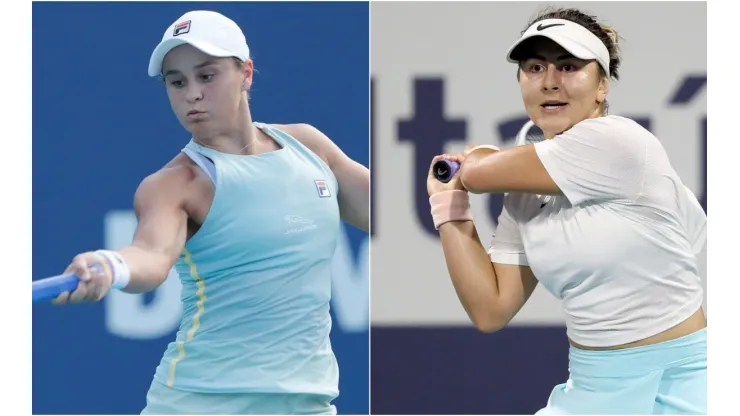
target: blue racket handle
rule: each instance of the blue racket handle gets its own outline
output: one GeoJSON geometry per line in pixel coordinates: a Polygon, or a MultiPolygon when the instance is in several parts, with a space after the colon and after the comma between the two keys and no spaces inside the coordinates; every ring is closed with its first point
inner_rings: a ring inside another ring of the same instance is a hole
{"type": "Polygon", "coordinates": [[[454,176],[460,168],[460,164],[457,162],[444,159],[436,162],[433,167],[433,173],[436,179],[444,183],[448,183],[454,176]]]}
{"type": "Polygon", "coordinates": [[[57,276],[41,279],[33,282],[33,303],[47,301],[53,299],[65,291],[72,292],[77,288],[80,281],[78,277],[73,273],[68,273],[57,276]]]}

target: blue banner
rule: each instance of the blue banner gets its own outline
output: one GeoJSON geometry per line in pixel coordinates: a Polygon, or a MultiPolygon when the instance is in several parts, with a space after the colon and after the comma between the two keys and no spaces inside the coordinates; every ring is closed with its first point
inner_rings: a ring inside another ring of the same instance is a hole
{"type": "MultiPolygon", "coordinates": [[[[33,273],[36,278],[61,274],[76,253],[123,244],[130,237],[136,222],[131,211],[133,194],[140,181],[172,159],[190,138],[172,113],[162,82],[147,76],[148,58],[167,27],[187,10],[216,10],[236,21],[245,32],[257,69],[251,93],[253,119],[270,123],[308,122],[326,133],[353,159],[369,167],[368,3],[149,3],[115,3],[33,3],[33,273]]],[[[138,414],[145,405],[145,395],[166,345],[173,340],[179,317],[176,280],[172,278],[153,294],[88,304],[64,306],[35,305],[33,311],[33,414],[138,414]]],[[[340,396],[335,402],[340,413],[367,414],[369,409],[368,284],[368,234],[347,226],[335,260],[332,343],[340,364],[340,396]]]]}

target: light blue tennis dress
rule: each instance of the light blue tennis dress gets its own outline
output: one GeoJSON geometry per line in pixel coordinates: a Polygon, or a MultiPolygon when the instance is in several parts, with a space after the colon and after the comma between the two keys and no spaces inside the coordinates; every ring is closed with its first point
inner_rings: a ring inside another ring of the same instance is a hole
{"type": "Polygon", "coordinates": [[[254,156],[227,154],[189,142],[183,151],[211,177],[215,185],[213,202],[207,217],[197,233],[188,241],[176,265],[182,284],[183,315],[175,341],[169,345],[156,371],[143,414],[336,414],[331,401],[338,396],[338,366],[330,342],[331,265],[340,229],[337,181],[326,163],[293,137],[271,126],[255,122],[257,127],[277,141],[282,149],[254,156]]]}

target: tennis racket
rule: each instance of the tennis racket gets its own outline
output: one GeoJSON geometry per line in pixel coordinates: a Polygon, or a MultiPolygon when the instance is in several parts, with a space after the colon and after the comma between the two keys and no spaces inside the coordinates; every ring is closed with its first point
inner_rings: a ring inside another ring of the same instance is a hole
{"type": "Polygon", "coordinates": [[[516,146],[526,145],[529,144],[533,144],[544,140],[544,135],[540,129],[536,126],[532,120],[528,120],[522,127],[517,134],[515,142],[516,146]]]}
{"type": "MultiPolygon", "coordinates": [[[[51,300],[65,292],[72,292],[77,289],[80,281],[79,277],[73,273],[66,273],[61,275],[40,279],[32,282],[32,293],[33,303],[43,302],[51,300]]],[[[96,265],[94,269],[100,267],[96,265]]]]}
{"type": "Polygon", "coordinates": [[[452,179],[459,169],[461,165],[457,162],[443,159],[436,162],[433,167],[433,173],[436,179],[443,183],[448,183],[452,179]]]}
{"type": "MultiPolygon", "coordinates": [[[[516,138],[516,144],[517,146],[533,144],[545,140],[543,132],[536,126],[532,120],[528,120],[525,124],[519,131],[516,138]]],[[[553,197],[550,195],[536,195],[541,203],[541,207],[544,207],[553,197]]]]}

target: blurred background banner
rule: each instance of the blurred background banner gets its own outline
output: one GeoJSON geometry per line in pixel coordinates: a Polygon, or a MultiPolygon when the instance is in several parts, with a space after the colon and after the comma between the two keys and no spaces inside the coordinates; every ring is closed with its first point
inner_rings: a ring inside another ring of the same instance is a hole
{"type": "MultiPolygon", "coordinates": [[[[540,286],[508,328],[489,336],[477,332],[467,318],[448,276],[437,233],[433,228],[425,182],[431,158],[440,153],[461,151],[467,143],[509,146],[526,119],[516,77],[517,67],[505,60],[506,51],[537,12],[546,6],[573,6],[594,14],[620,32],[622,55],[621,81],[613,82],[609,97],[610,113],[633,118],[654,132],[663,143],[677,172],[706,208],[706,146],[707,16],[706,3],[586,2],[558,3],[515,2],[465,3],[378,3],[371,6],[371,19],[373,214],[371,302],[372,318],[371,361],[372,413],[377,414],[471,414],[531,414],[544,406],[552,387],[566,380],[568,346],[560,303],[540,286]]],[[[501,209],[501,196],[471,196],[472,208],[483,244],[487,247],[501,209]]],[[[703,278],[706,271],[706,251],[699,258],[703,278]]]]}
{"type": "MultiPolygon", "coordinates": [[[[132,209],[133,194],[140,181],[172,159],[190,138],[171,112],[163,83],[146,75],[149,56],[168,26],[186,11],[200,9],[219,11],[237,22],[245,32],[257,71],[250,97],[254,120],[271,123],[309,122],[327,134],[353,159],[369,167],[368,3],[192,3],[33,3],[33,276],[39,278],[62,273],[75,254],[100,248],[115,249],[130,242],[136,224],[132,209]]],[[[168,343],[172,341],[180,318],[179,283],[173,271],[164,286],[149,295],[112,294],[100,304],[67,306],[35,305],[33,309],[33,413],[38,414],[138,414],[145,405],[145,396],[155,370],[168,343]]],[[[335,259],[332,342],[340,365],[340,397],[335,402],[340,413],[368,413],[368,312],[368,235],[346,225],[335,259]]]]}

